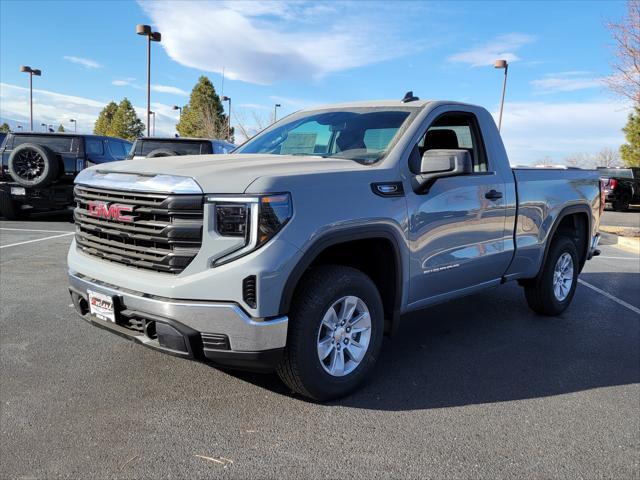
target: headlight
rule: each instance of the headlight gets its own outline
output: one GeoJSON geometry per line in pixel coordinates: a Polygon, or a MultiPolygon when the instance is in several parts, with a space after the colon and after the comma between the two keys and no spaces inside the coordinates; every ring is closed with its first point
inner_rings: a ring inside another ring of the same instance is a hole
{"type": "Polygon", "coordinates": [[[215,260],[213,266],[223,264],[247,254],[265,244],[282,229],[291,217],[293,212],[290,193],[281,194],[253,196],[232,196],[208,197],[207,200],[213,204],[213,221],[216,233],[223,237],[238,237],[244,240],[237,249],[215,260]]]}

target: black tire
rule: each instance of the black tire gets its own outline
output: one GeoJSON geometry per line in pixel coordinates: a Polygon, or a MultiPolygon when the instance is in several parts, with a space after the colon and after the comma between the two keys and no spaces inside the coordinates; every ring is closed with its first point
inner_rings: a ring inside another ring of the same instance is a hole
{"type": "Polygon", "coordinates": [[[13,200],[8,193],[4,192],[0,192],[0,215],[8,220],[20,220],[25,219],[29,217],[29,211],[21,210],[19,203],[13,200]]]}
{"type": "Polygon", "coordinates": [[[158,149],[153,150],[145,157],[148,158],[166,157],[173,156],[178,156],[178,154],[174,151],[168,149],[160,148],[158,149]]]}
{"type": "Polygon", "coordinates": [[[284,383],[295,392],[318,401],[325,401],[345,396],[359,387],[372,372],[381,348],[384,324],[383,306],[380,295],[375,285],[369,277],[360,271],[349,267],[328,265],[314,268],[303,277],[296,291],[290,314],[287,344],[282,361],[276,370],[284,383]],[[336,301],[350,295],[359,297],[366,305],[369,310],[371,321],[371,335],[368,348],[358,366],[350,373],[340,377],[329,374],[322,365],[317,352],[317,339],[323,316],[336,301]]]}
{"type": "Polygon", "coordinates": [[[630,202],[630,198],[628,195],[624,194],[619,200],[613,203],[613,210],[618,211],[624,212],[629,210],[630,202]]]}
{"type": "Polygon", "coordinates": [[[57,178],[59,174],[59,162],[56,154],[46,147],[30,143],[25,143],[15,148],[11,153],[8,160],[8,170],[11,177],[15,182],[22,186],[27,187],[42,188],[47,186],[57,178]]]}
{"type": "Polygon", "coordinates": [[[564,236],[560,236],[553,239],[548,254],[547,258],[540,273],[537,278],[525,284],[525,296],[529,307],[537,313],[548,316],[555,316],[561,314],[570,304],[573,298],[577,284],[579,270],[578,253],[575,243],[570,239],[564,236]],[[558,299],[554,291],[554,271],[561,256],[567,252],[571,257],[573,269],[572,281],[571,286],[567,295],[563,300],[558,299]]]}

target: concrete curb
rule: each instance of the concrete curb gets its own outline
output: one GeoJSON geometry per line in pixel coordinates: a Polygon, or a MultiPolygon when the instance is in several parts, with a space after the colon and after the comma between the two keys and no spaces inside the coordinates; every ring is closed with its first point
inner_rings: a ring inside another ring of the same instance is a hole
{"type": "Polygon", "coordinates": [[[604,226],[600,225],[600,231],[614,234],[625,237],[640,238],[640,228],[631,227],[615,226],[604,226]]]}
{"type": "Polygon", "coordinates": [[[640,256],[640,237],[630,237],[618,236],[617,240],[618,240],[617,246],[622,249],[636,254],[640,256]]]}

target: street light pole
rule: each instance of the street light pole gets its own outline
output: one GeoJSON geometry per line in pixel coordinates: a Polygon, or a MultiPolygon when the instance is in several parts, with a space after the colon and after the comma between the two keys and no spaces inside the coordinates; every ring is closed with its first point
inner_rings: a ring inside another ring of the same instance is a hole
{"type": "Polygon", "coordinates": [[[274,106],[274,124],[277,120],[277,108],[281,107],[281,104],[277,103],[274,106]]]}
{"type": "Polygon", "coordinates": [[[30,98],[30,131],[33,131],[33,94],[32,81],[33,75],[41,76],[41,70],[37,69],[33,69],[28,66],[21,66],[20,71],[25,73],[29,73],[29,78],[30,78],[29,82],[30,98]]]}
{"type": "Polygon", "coordinates": [[[69,122],[74,124],[74,133],[78,132],[77,131],[77,121],[74,119],[70,119],[69,122]]]}
{"type": "Polygon", "coordinates": [[[150,87],[151,65],[151,41],[160,42],[161,40],[161,34],[158,32],[153,32],[149,25],[139,24],[136,27],[136,33],[147,37],[147,108],[147,113],[146,117],[147,129],[147,136],[151,136],[150,119],[151,112],[150,107],[150,87]]]}
{"type": "Polygon", "coordinates": [[[501,127],[503,112],[507,81],[508,69],[508,64],[507,60],[501,60],[495,60],[494,68],[499,69],[504,69],[504,76],[502,92],[500,108],[499,116],[498,129],[500,132],[501,127]]]}
{"type": "Polygon", "coordinates": [[[44,123],[41,123],[41,127],[43,127],[43,131],[46,132],[46,127],[48,126],[44,123]]]}
{"type": "Polygon", "coordinates": [[[155,136],[155,123],[156,113],[153,111],[149,111],[149,114],[153,116],[153,131],[152,129],[153,135],[151,136],[155,136]]]}
{"type": "Polygon", "coordinates": [[[230,140],[230,133],[231,125],[230,127],[231,117],[231,98],[227,96],[224,96],[220,99],[223,101],[227,101],[228,103],[228,108],[227,129],[227,140],[230,140]]]}

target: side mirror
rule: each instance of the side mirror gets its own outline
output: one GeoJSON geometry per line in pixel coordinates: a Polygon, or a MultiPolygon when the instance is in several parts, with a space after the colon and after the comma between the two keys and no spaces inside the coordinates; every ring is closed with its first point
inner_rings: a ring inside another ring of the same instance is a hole
{"type": "Polygon", "coordinates": [[[466,150],[458,149],[432,149],[426,151],[421,158],[420,173],[415,177],[421,189],[427,189],[439,178],[463,175],[473,173],[473,165],[470,153],[466,150]]]}

